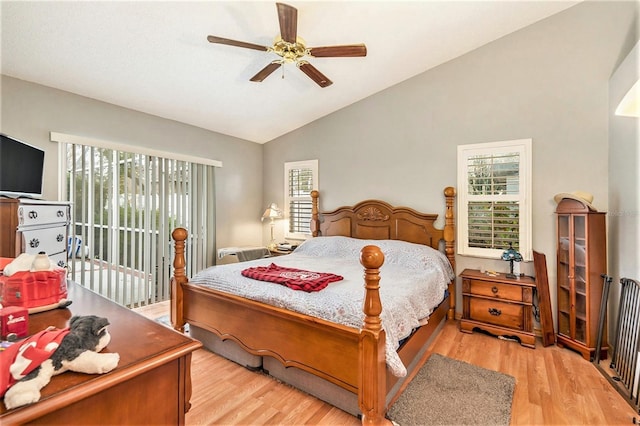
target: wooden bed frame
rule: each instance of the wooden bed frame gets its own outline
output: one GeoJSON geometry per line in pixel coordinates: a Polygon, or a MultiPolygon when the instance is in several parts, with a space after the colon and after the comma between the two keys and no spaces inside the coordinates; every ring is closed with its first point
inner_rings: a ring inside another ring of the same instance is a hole
{"type": "MultiPolygon", "coordinates": [[[[396,398],[402,381],[412,376],[410,366],[415,369],[418,359],[423,355],[427,343],[445,317],[454,318],[455,308],[455,280],[448,284],[449,295],[432,314],[427,325],[421,327],[404,342],[398,352],[408,371],[406,378],[397,378],[388,371],[385,360],[385,336],[380,317],[382,307],[379,292],[379,269],[385,260],[379,247],[372,245],[364,247],[359,259],[364,268],[365,299],[363,309],[366,318],[360,330],[189,283],[185,273],[185,242],[188,231],[178,227],[172,234],[175,243],[174,274],[171,281],[171,321],[176,330],[183,331],[185,322],[212,332],[224,340],[231,339],[248,352],[260,356],[273,356],[286,367],[296,367],[328,381],[357,395],[363,424],[378,424],[389,423],[385,416],[388,402],[396,398]],[[256,333],[255,324],[260,324],[260,332],[256,333]]],[[[456,189],[447,186],[444,191],[446,206],[444,230],[433,227],[438,214],[423,214],[406,207],[394,207],[380,200],[367,200],[350,207],[342,207],[330,212],[320,213],[318,209],[318,191],[312,191],[313,207],[311,229],[314,237],[339,235],[363,239],[393,239],[428,245],[441,250],[440,243],[444,239],[444,250],[455,271],[454,244],[455,229],[453,207],[456,189]]]]}

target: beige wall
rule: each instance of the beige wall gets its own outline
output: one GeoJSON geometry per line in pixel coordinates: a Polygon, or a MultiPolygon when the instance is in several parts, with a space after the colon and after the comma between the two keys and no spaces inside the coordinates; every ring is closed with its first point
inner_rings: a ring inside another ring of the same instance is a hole
{"type": "MultiPolygon", "coordinates": [[[[553,307],[555,307],[555,248],[554,193],[582,190],[594,193],[594,205],[601,211],[608,210],[608,79],[633,45],[628,42],[637,31],[634,19],[639,4],[635,2],[585,2],[453,60],[266,144],[264,155],[264,197],[281,203],[283,199],[283,162],[318,158],[322,209],[331,209],[367,198],[380,198],[395,204],[438,212],[444,209],[442,188],[456,184],[456,146],[463,144],[529,138],[533,139],[533,248],[547,255],[553,307]]],[[[506,271],[507,264],[500,261],[458,256],[458,273],[468,266],[506,271]]],[[[522,271],[533,274],[532,264],[524,264],[522,271]]],[[[341,82],[337,80],[330,90],[339,90],[341,82]]],[[[462,301],[458,292],[458,311],[462,301]]]]}
{"type": "MultiPolygon", "coordinates": [[[[640,122],[640,118],[615,116],[615,110],[625,94],[640,77],[640,42],[637,42],[634,48],[617,69],[609,83],[609,115],[610,119],[609,136],[609,202],[608,221],[609,231],[608,238],[609,266],[608,274],[613,277],[609,300],[609,305],[612,311],[617,311],[620,291],[619,280],[624,277],[640,280],[640,122]]],[[[611,320],[609,324],[610,336],[614,335],[615,321],[611,320]]],[[[639,40],[637,32],[635,40],[639,40]]]]}
{"type": "Polygon", "coordinates": [[[0,131],[16,138],[45,149],[45,173],[44,198],[51,200],[58,199],[57,177],[58,173],[57,154],[58,144],[50,142],[49,135],[51,131],[140,146],[166,151],[180,152],[186,148],[185,154],[223,161],[223,168],[216,168],[217,242],[218,247],[233,245],[260,245],[262,237],[262,227],[259,218],[263,210],[262,191],[262,146],[254,143],[219,134],[188,125],[135,111],[2,75],[1,80],[2,105],[0,131]]]}

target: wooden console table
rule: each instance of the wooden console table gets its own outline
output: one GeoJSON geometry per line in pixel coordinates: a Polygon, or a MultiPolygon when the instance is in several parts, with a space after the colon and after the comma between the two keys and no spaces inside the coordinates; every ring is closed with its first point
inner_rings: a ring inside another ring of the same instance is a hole
{"type": "Polygon", "coordinates": [[[191,388],[190,365],[192,352],[201,347],[201,343],[148,319],[93,292],[69,281],[69,299],[74,302],[66,309],[57,309],[29,316],[29,333],[33,334],[51,325],[60,328],[66,327],[72,315],[96,315],[108,318],[110,322],[111,343],[103,351],[120,353],[118,368],[106,374],[96,375],[68,372],[53,377],[50,383],[42,389],[40,402],[8,411],[2,402],[0,406],[0,424],[4,425],[29,423],[52,424],[119,424],[184,424],[185,414],[190,407],[191,388]]]}

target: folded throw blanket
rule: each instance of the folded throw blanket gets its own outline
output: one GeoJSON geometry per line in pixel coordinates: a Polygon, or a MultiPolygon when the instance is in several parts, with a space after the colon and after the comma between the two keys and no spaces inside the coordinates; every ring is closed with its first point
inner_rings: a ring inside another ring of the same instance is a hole
{"type": "Polygon", "coordinates": [[[282,267],[272,263],[268,266],[264,266],[252,267],[242,270],[241,274],[246,277],[258,280],[272,282],[284,285],[292,289],[310,292],[319,291],[326,287],[329,283],[342,280],[344,277],[330,273],[321,273],[308,271],[292,268],[282,267]]]}
{"type": "Polygon", "coordinates": [[[268,249],[264,247],[260,248],[248,249],[239,250],[237,253],[238,261],[241,262],[253,260],[267,257],[271,254],[268,249]]]}

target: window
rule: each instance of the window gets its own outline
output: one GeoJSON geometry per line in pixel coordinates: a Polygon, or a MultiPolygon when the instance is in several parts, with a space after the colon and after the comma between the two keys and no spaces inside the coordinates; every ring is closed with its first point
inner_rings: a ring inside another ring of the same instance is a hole
{"type": "Polygon", "coordinates": [[[95,141],[68,135],[52,134],[52,139],[60,142],[62,198],[72,202],[72,224],[70,228],[70,278],[120,304],[133,307],[169,299],[173,242],[170,234],[176,226],[184,227],[189,231],[187,275],[214,263],[215,243],[214,166],[221,163],[213,161],[167,158],[174,154],[147,151],[102,141],[95,141]]]}
{"type": "Polygon", "coordinates": [[[523,255],[525,260],[532,260],[531,225],[531,139],[518,140],[458,146],[458,215],[459,219],[458,234],[458,254],[491,258],[499,258],[502,253],[510,244],[523,255]]]}
{"type": "Polygon", "coordinates": [[[289,162],[285,163],[285,220],[287,223],[285,237],[293,239],[304,239],[311,235],[310,225],[312,210],[311,190],[318,190],[318,160],[306,160],[308,161],[289,162]]]}

